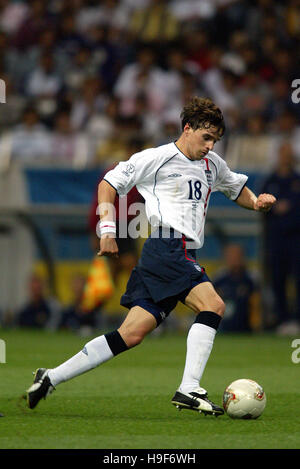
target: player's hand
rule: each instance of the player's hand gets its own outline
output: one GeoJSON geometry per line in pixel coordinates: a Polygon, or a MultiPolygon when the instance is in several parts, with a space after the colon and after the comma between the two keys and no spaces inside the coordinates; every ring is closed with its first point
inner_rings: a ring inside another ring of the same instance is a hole
{"type": "Polygon", "coordinates": [[[260,194],[257,198],[257,199],[254,205],[254,209],[258,211],[267,212],[269,211],[276,202],[276,198],[273,195],[269,194],[260,194]]]}
{"type": "Polygon", "coordinates": [[[100,249],[98,253],[96,254],[99,256],[105,256],[109,257],[118,258],[119,257],[118,252],[118,247],[116,241],[114,237],[108,235],[104,235],[100,240],[100,249]]]}

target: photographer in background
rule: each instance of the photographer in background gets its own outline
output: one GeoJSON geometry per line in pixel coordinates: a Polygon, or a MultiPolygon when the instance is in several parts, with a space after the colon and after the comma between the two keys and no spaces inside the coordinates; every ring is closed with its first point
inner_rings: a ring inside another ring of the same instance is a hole
{"type": "Polygon", "coordinates": [[[214,284],[218,292],[225,300],[226,304],[226,308],[223,320],[220,326],[220,331],[233,332],[245,332],[258,331],[261,327],[261,302],[259,290],[255,280],[247,268],[243,248],[238,244],[229,244],[224,248],[225,269],[220,272],[214,279],[214,284]]]}
{"type": "Polygon", "coordinates": [[[281,335],[287,335],[300,334],[300,245],[299,241],[300,237],[300,175],[296,170],[296,163],[291,144],[286,140],[279,148],[277,164],[274,170],[265,181],[261,191],[271,191],[277,199],[277,204],[267,213],[263,214],[264,220],[264,234],[266,263],[274,300],[274,310],[276,314],[275,323],[277,333],[281,335]],[[293,281],[295,288],[295,301],[293,305],[288,293],[288,280],[293,281]]]}

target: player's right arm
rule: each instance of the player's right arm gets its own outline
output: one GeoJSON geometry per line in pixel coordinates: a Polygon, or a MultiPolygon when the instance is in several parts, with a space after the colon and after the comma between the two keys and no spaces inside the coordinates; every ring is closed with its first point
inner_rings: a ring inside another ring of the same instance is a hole
{"type": "Polygon", "coordinates": [[[145,183],[147,179],[154,179],[156,170],[168,156],[160,153],[159,149],[147,149],[133,155],[126,161],[122,161],[112,170],[105,174],[104,178],[99,185],[98,194],[98,199],[100,214],[100,229],[101,235],[99,255],[104,255],[112,257],[117,257],[118,250],[114,233],[108,233],[110,227],[105,224],[115,226],[114,205],[116,194],[120,197],[126,196],[131,189],[141,183],[145,183]],[[107,232],[107,236],[102,236],[103,230],[107,232]]]}
{"type": "Polygon", "coordinates": [[[118,247],[115,239],[116,235],[116,230],[115,209],[114,204],[117,191],[113,186],[103,179],[100,183],[98,187],[98,198],[100,222],[100,231],[101,235],[100,240],[100,248],[98,254],[99,256],[118,257],[118,247]]]}

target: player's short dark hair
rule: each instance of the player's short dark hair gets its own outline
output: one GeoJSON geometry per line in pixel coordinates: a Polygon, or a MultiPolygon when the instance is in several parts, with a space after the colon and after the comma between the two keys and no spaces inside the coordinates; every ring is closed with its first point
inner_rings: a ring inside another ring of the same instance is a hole
{"type": "Polygon", "coordinates": [[[180,116],[182,124],[182,130],[188,122],[193,130],[209,128],[209,127],[213,126],[217,128],[219,133],[219,136],[222,137],[225,131],[225,127],[224,118],[222,113],[220,109],[214,104],[212,100],[208,98],[204,98],[195,96],[185,105],[180,116]]]}

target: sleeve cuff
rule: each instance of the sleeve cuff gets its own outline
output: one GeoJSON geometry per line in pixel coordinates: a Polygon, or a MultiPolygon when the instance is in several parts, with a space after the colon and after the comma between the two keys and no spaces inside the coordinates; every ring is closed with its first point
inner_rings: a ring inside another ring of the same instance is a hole
{"type": "Polygon", "coordinates": [[[119,195],[118,192],[119,191],[115,188],[117,187],[114,187],[114,185],[104,177],[103,180],[104,180],[115,189],[118,195],[119,195]]]}
{"type": "Polygon", "coordinates": [[[236,198],[232,199],[234,202],[237,201],[237,200],[239,197],[241,193],[246,185],[248,181],[248,176],[245,182],[241,188],[236,198]]]}

